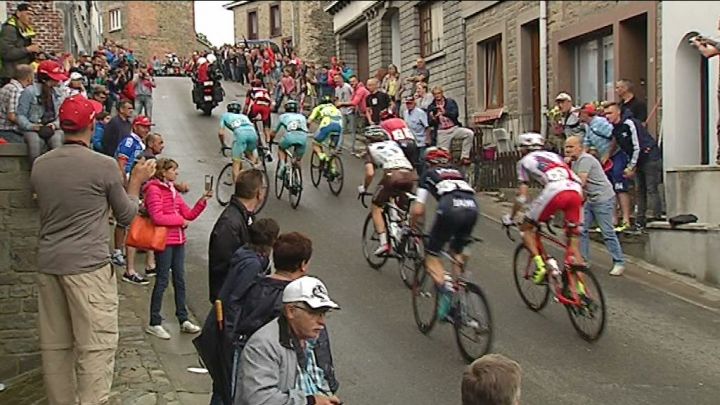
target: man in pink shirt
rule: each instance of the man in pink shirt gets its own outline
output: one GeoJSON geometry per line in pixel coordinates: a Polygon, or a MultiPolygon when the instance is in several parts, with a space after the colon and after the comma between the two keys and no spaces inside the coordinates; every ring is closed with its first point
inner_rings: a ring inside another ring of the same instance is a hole
{"type": "Polygon", "coordinates": [[[356,133],[360,132],[364,133],[364,129],[367,123],[365,118],[366,112],[366,100],[369,94],[369,90],[365,86],[355,75],[350,77],[350,84],[353,89],[353,96],[350,103],[355,107],[355,112],[356,116],[355,123],[355,128],[352,129],[352,151],[355,152],[356,133]]]}

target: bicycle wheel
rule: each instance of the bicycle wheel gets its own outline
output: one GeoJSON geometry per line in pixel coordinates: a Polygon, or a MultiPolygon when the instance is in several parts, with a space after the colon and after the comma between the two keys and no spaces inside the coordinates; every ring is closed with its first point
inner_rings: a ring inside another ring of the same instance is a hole
{"type": "Polygon", "coordinates": [[[413,312],[416,324],[421,333],[428,334],[434,326],[437,320],[438,296],[437,289],[433,280],[427,273],[425,266],[422,266],[420,270],[415,273],[415,280],[413,284],[412,294],[413,312]]]}
{"type": "Polygon", "coordinates": [[[221,171],[216,184],[216,198],[218,202],[221,206],[226,206],[230,201],[234,192],[233,172],[232,167],[232,163],[227,163],[221,171]]]}
{"type": "Polygon", "coordinates": [[[404,255],[398,260],[399,266],[400,276],[407,288],[412,289],[416,280],[415,274],[423,269],[424,263],[424,249],[421,237],[411,236],[407,237],[406,245],[404,249],[404,255]]]}
{"type": "Polygon", "coordinates": [[[262,181],[263,181],[262,187],[264,188],[265,192],[263,198],[257,208],[255,209],[254,214],[256,215],[261,212],[261,211],[264,207],[266,204],[268,199],[269,181],[269,176],[267,172],[267,168],[265,167],[264,166],[262,171],[263,175],[262,181]]]}
{"type": "MultiPolygon", "coordinates": [[[[280,164],[278,161],[278,166],[277,164],[274,178],[275,176],[275,194],[277,199],[281,199],[282,196],[285,188],[285,183],[284,178],[280,176],[280,164]]],[[[287,171],[288,169],[286,167],[286,174],[287,176],[287,171]]]]}
{"type": "Polygon", "coordinates": [[[530,251],[521,243],[516,248],[513,261],[514,278],[517,289],[524,303],[533,311],[539,311],[545,307],[548,301],[550,292],[547,283],[541,284],[535,284],[532,278],[535,268],[530,251]]]}
{"type": "Polygon", "coordinates": [[[310,166],[311,181],[313,186],[317,188],[322,178],[322,172],[323,170],[322,163],[318,154],[314,150],[311,155],[310,166]]]}
{"type": "Polygon", "coordinates": [[[291,181],[288,194],[292,209],[296,209],[298,206],[301,198],[302,192],[302,177],[301,170],[299,165],[293,165],[291,172],[291,181]]]}
{"type": "Polygon", "coordinates": [[[492,342],[493,334],[491,313],[487,299],[479,286],[475,284],[466,281],[460,288],[457,294],[459,298],[457,305],[454,309],[454,326],[457,344],[460,352],[465,360],[469,363],[489,352],[492,342]]]}
{"type": "Polygon", "coordinates": [[[375,229],[371,214],[369,212],[364,224],[362,236],[362,246],[363,254],[370,267],[374,269],[379,269],[387,262],[388,258],[387,256],[375,256],[374,251],[379,248],[380,244],[379,236],[375,229]]]}
{"type": "Polygon", "coordinates": [[[342,190],[344,183],[344,170],[342,161],[340,157],[335,155],[331,158],[329,167],[327,175],[328,175],[328,184],[331,191],[335,196],[338,196],[342,190]]]}
{"type": "Polygon", "coordinates": [[[589,342],[596,341],[602,334],[604,330],[606,322],[606,309],[604,295],[595,275],[590,270],[573,270],[578,283],[584,286],[585,293],[581,298],[581,303],[579,306],[571,305],[566,305],[567,312],[573,326],[578,334],[585,340],[589,342]]]}

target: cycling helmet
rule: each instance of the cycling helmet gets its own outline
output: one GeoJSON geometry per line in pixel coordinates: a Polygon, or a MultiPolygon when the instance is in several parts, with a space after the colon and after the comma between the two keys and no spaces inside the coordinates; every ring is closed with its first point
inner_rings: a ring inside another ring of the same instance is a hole
{"type": "Polygon", "coordinates": [[[243,108],[242,104],[240,102],[236,101],[231,101],[227,106],[227,111],[231,113],[240,114],[243,108]]]}
{"type": "Polygon", "coordinates": [[[379,126],[375,125],[370,126],[366,127],[364,135],[368,143],[380,142],[385,141],[389,139],[389,137],[387,133],[384,129],[379,126]]]}
{"type": "Polygon", "coordinates": [[[251,87],[262,87],[262,82],[260,79],[256,78],[253,78],[250,83],[251,87]]]}
{"type": "Polygon", "coordinates": [[[320,101],[320,104],[332,104],[333,102],[332,97],[328,95],[326,95],[322,97],[320,101]]]}
{"type": "Polygon", "coordinates": [[[451,156],[448,150],[444,148],[430,147],[426,149],[425,157],[426,163],[434,165],[443,164],[447,164],[451,160],[451,156]]]}
{"type": "Polygon", "coordinates": [[[519,135],[518,140],[519,138],[519,143],[521,147],[525,147],[531,149],[541,149],[544,147],[545,141],[544,137],[540,133],[526,133],[519,135]]]}
{"type": "Polygon", "coordinates": [[[298,104],[297,102],[293,100],[289,100],[289,101],[285,103],[284,108],[285,112],[290,112],[297,113],[298,111],[298,104]]]}
{"type": "Polygon", "coordinates": [[[393,112],[389,109],[385,109],[380,112],[380,120],[383,121],[387,120],[388,119],[395,118],[395,116],[393,112]]]}
{"type": "Polygon", "coordinates": [[[208,62],[208,63],[212,64],[216,62],[217,58],[216,57],[213,53],[211,53],[207,55],[206,58],[208,62]]]}

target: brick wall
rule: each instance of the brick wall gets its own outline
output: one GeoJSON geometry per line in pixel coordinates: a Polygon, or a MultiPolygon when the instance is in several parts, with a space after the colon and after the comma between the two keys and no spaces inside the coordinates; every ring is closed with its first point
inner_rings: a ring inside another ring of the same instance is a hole
{"type": "MultiPolygon", "coordinates": [[[[64,35],[63,14],[60,10],[56,8],[53,1],[45,0],[37,0],[30,3],[35,13],[33,17],[33,26],[38,35],[33,39],[33,43],[39,44],[43,50],[55,52],[59,54],[65,51],[64,42],[64,35]]],[[[9,17],[15,11],[18,1],[7,1],[7,11],[9,17]]]]}
{"type": "Polygon", "coordinates": [[[28,165],[25,145],[17,144],[0,145],[0,381],[9,379],[41,366],[37,334],[37,292],[35,282],[37,243],[37,236],[39,228],[39,217],[36,206],[31,196],[28,165]]]}
{"type": "Polygon", "coordinates": [[[161,57],[168,53],[176,53],[182,56],[186,56],[196,50],[202,49],[205,47],[195,40],[194,17],[194,10],[193,1],[104,1],[100,3],[104,30],[103,37],[114,41],[133,51],[140,60],[149,60],[155,55],[161,57]],[[110,26],[109,15],[110,11],[117,8],[121,10],[122,29],[110,32],[110,26]]]}
{"type": "Polygon", "coordinates": [[[283,38],[292,37],[292,20],[293,2],[287,1],[253,1],[243,5],[231,9],[234,13],[234,22],[235,36],[236,40],[241,41],[244,37],[248,37],[248,13],[252,11],[256,11],[258,16],[258,39],[271,39],[280,46],[283,38]],[[271,37],[270,16],[270,6],[276,4],[280,4],[281,24],[281,35],[277,37],[271,37]]]}

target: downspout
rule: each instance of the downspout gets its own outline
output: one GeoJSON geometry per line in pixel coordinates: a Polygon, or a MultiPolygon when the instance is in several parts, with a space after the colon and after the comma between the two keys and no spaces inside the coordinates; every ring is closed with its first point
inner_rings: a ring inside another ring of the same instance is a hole
{"type": "Polygon", "coordinates": [[[541,0],[540,5],[539,33],[540,51],[540,88],[541,110],[541,132],[543,136],[547,138],[547,115],[548,107],[547,103],[548,97],[548,84],[547,69],[548,65],[547,56],[548,52],[547,39],[547,1],[541,0]]]}
{"type": "Polygon", "coordinates": [[[296,52],[298,52],[298,45],[296,39],[296,14],[295,16],[296,8],[296,2],[292,2],[291,5],[291,29],[292,49],[296,52]]]}
{"type": "Polygon", "coordinates": [[[463,92],[463,123],[465,123],[467,128],[472,126],[468,125],[468,113],[467,90],[467,48],[466,25],[466,19],[463,17],[461,21],[462,33],[461,37],[463,41],[462,54],[462,61],[464,68],[464,76],[465,88],[463,92]]]}

